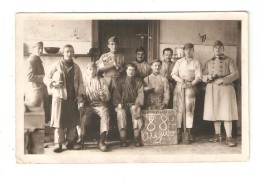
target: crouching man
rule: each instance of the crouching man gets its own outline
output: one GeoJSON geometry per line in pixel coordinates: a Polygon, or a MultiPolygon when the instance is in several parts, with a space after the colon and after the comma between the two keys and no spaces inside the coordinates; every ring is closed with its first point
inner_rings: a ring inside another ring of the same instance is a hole
{"type": "Polygon", "coordinates": [[[87,134],[88,130],[85,130],[85,125],[90,123],[90,118],[93,113],[96,113],[100,118],[100,137],[99,142],[98,144],[101,151],[108,151],[109,149],[107,145],[105,143],[107,132],[109,128],[109,119],[110,121],[109,112],[107,106],[107,102],[110,98],[110,93],[109,93],[107,85],[106,86],[103,80],[103,79],[97,76],[97,68],[95,64],[91,63],[87,65],[86,74],[84,81],[85,96],[84,99],[85,100],[84,107],[82,104],[79,109],[81,110],[82,115],[80,123],[80,128],[78,131],[80,138],[83,139],[84,134],[87,134]]]}
{"type": "Polygon", "coordinates": [[[126,66],[126,72],[127,76],[126,77],[122,77],[117,80],[117,85],[113,94],[113,104],[115,105],[117,114],[117,119],[118,125],[121,141],[121,145],[122,147],[126,147],[126,124],[127,118],[126,120],[127,115],[126,113],[130,112],[132,119],[134,132],[135,142],[135,146],[139,147],[143,145],[142,144],[140,138],[140,133],[143,123],[141,115],[141,107],[143,106],[144,100],[143,83],[141,79],[136,77],[135,76],[136,70],[137,68],[135,64],[131,63],[126,66]]]}

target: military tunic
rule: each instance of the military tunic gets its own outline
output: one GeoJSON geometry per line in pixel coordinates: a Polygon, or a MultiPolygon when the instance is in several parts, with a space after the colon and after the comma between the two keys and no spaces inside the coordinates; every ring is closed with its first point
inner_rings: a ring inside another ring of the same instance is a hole
{"type": "Polygon", "coordinates": [[[238,79],[239,75],[238,70],[233,60],[228,57],[223,55],[219,57],[214,57],[206,62],[203,72],[203,82],[208,82],[206,89],[205,99],[204,112],[204,117],[203,115],[204,120],[215,121],[227,121],[238,120],[238,112],[237,107],[236,94],[232,82],[237,79],[238,79]],[[209,75],[216,75],[223,80],[223,84],[218,85],[214,80],[209,82],[209,75]]]}

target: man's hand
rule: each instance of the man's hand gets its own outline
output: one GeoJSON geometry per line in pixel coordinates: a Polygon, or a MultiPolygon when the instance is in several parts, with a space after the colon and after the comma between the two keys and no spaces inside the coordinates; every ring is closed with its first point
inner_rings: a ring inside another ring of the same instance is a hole
{"type": "Polygon", "coordinates": [[[167,107],[167,105],[163,103],[159,108],[160,109],[166,109],[167,107]]]}
{"type": "Polygon", "coordinates": [[[60,88],[63,87],[63,82],[61,81],[53,81],[51,84],[52,86],[56,88],[60,88]]]}

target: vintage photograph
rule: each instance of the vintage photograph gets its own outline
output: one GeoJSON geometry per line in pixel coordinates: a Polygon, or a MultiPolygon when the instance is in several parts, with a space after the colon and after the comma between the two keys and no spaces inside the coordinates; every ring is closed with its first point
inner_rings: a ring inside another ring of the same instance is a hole
{"type": "Polygon", "coordinates": [[[165,162],[246,161],[249,157],[249,124],[248,101],[248,14],[244,12],[189,12],[185,13],[16,13],[16,153],[17,163],[144,163],[165,162]]]}

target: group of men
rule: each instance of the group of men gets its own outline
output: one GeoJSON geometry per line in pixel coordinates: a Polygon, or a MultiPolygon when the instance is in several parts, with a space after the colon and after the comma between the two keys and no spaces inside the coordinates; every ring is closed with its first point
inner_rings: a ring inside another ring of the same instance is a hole
{"type": "MultiPolygon", "coordinates": [[[[186,125],[189,135],[189,139],[194,140],[190,132],[193,125],[193,118],[195,105],[196,89],[196,84],[201,81],[207,83],[205,100],[204,115],[204,120],[214,121],[215,131],[215,136],[209,140],[212,142],[218,142],[222,141],[222,136],[220,131],[221,121],[224,121],[226,133],[226,142],[228,146],[236,146],[231,134],[232,128],[232,120],[238,120],[236,97],[234,88],[232,82],[238,78],[238,70],[233,60],[223,54],[224,46],[222,42],[217,40],[213,45],[214,57],[207,61],[203,72],[199,61],[194,58],[194,45],[190,43],[184,45],[184,57],[176,61],[172,61],[173,51],[170,47],[163,50],[163,60],[153,60],[149,65],[145,58],[145,50],[141,47],[136,49],[136,60],[127,64],[124,56],[118,50],[119,41],[117,37],[111,37],[108,41],[108,46],[110,52],[103,54],[98,61],[89,63],[87,66],[80,66],[86,68],[86,76],[82,76],[79,66],[73,61],[74,49],[72,45],[65,45],[62,52],[64,57],[57,63],[52,66],[50,72],[46,75],[42,71],[38,75],[37,68],[27,71],[28,80],[31,86],[38,86],[33,83],[49,86],[53,91],[51,122],[50,126],[55,128],[54,135],[54,141],[55,143],[54,152],[61,152],[63,142],[67,139],[67,149],[78,149],[76,142],[82,139],[84,135],[88,134],[88,129],[84,126],[89,124],[91,114],[96,113],[100,118],[100,137],[98,145],[101,151],[109,151],[108,145],[105,142],[107,134],[109,130],[110,112],[113,112],[108,105],[112,102],[117,116],[117,121],[120,137],[120,143],[122,147],[127,147],[126,134],[127,117],[131,115],[134,134],[134,142],[137,147],[142,146],[140,134],[143,124],[143,119],[141,114],[141,110],[146,109],[153,109],[158,110],[175,108],[177,112],[178,136],[180,138],[183,115],[186,115],[186,125]],[[32,75],[37,76],[42,76],[34,80],[30,79],[32,75]]],[[[32,68],[32,64],[42,65],[39,57],[42,52],[43,44],[38,42],[34,47],[33,52],[28,61],[28,68],[32,68]]]]}

